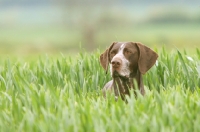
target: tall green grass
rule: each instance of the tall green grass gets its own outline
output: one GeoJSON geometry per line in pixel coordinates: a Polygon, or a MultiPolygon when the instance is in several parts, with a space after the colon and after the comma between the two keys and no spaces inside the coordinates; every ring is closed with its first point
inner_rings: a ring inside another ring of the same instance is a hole
{"type": "Polygon", "coordinates": [[[158,66],[153,67],[151,71],[149,71],[145,77],[145,80],[149,87],[152,87],[157,89],[158,90],[159,90],[161,86],[165,89],[167,89],[169,87],[180,85],[184,89],[190,89],[192,92],[200,87],[199,75],[198,70],[198,66],[200,66],[200,56],[198,48],[197,50],[197,54],[193,56],[196,58],[194,58],[189,55],[188,55],[186,51],[185,52],[181,54],[178,50],[175,52],[167,53],[165,49],[163,47],[163,50],[161,51],[157,65],[158,66]]]}
{"type": "Polygon", "coordinates": [[[92,54],[82,52],[76,57],[66,57],[62,55],[56,59],[46,56],[39,57],[37,61],[29,60],[30,61],[8,59],[0,63],[0,131],[5,132],[70,132],[74,131],[81,132],[102,132],[111,131],[116,132],[120,131],[128,132],[139,131],[143,132],[148,131],[157,132],[200,131],[200,89],[200,75],[199,70],[200,51],[198,50],[193,56],[189,56],[186,52],[182,53],[178,51],[169,53],[163,48],[159,53],[159,58],[156,64],[144,77],[144,81],[146,92],[146,96],[140,96],[136,99],[134,96],[128,97],[128,105],[120,100],[116,103],[112,95],[108,96],[106,101],[102,96],[101,89],[105,83],[111,79],[110,75],[106,75],[104,71],[100,66],[98,58],[101,52],[98,51],[92,54]]]}

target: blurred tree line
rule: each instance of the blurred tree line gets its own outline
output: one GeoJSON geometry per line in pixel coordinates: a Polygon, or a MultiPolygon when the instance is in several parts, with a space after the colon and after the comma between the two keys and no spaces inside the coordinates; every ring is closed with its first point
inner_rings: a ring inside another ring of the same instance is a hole
{"type": "MultiPolygon", "coordinates": [[[[116,39],[123,40],[132,40],[137,34],[135,33],[138,28],[143,27],[147,25],[175,25],[186,24],[190,26],[195,24],[198,25],[200,24],[200,1],[194,0],[189,1],[185,0],[180,1],[178,0],[161,1],[157,0],[146,0],[142,1],[132,0],[108,0],[110,1],[104,0],[33,0],[0,0],[0,28],[11,28],[13,25],[16,26],[20,25],[21,27],[29,29],[30,28],[34,29],[36,26],[38,30],[43,30],[42,26],[43,27],[47,27],[47,25],[49,29],[56,27],[61,27],[65,31],[67,31],[66,36],[63,40],[66,44],[73,43],[72,45],[77,47],[77,42],[78,41],[81,41],[82,45],[86,47],[91,50],[96,48],[100,45],[105,44],[116,39]],[[14,15],[16,11],[17,16],[11,17],[15,19],[8,19],[8,21],[4,20],[4,18],[9,18],[9,15],[14,15]],[[77,40],[76,42],[70,39],[73,38],[77,40]],[[7,12],[9,13],[2,13],[7,12]]],[[[0,32],[0,38],[0,42],[9,43],[10,40],[4,40],[2,41],[1,37],[6,36],[4,32],[0,32]]],[[[57,39],[52,42],[47,42],[50,40],[41,40],[45,43],[50,45],[51,43],[59,45],[57,39]]],[[[57,34],[53,29],[49,36],[57,34]]],[[[140,40],[140,38],[144,38],[141,32],[141,36],[137,37],[136,40],[140,40]]],[[[163,33],[164,39],[166,43],[167,41],[165,33],[163,33]]],[[[63,30],[58,33],[58,35],[63,34],[63,30]]],[[[145,41],[149,42],[149,40],[141,40],[145,41]]],[[[41,31],[41,36],[44,35],[41,31]]],[[[25,36],[20,39],[26,38],[25,36]]],[[[148,32],[145,29],[144,32],[148,32]]],[[[160,34],[159,32],[158,38],[160,34]]]]}
{"type": "Polygon", "coordinates": [[[99,30],[104,29],[106,30],[110,28],[115,28],[128,26],[133,27],[133,25],[141,26],[151,24],[155,25],[166,24],[198,24],[200,23],[200,8],[197,8],[196,11],[189,11],[200,2],[193,0],[189,2],[185,0],[181,1],[173,1],[175,0],[163,1],[155,0],[135,1],[129,0],[125,1],[119,0],[113,1],[115,0],[108,1],[104,0],[100,1],[94,0],[93,1],[89,0],[77,0],[73,1],[69,0],[60,0],[55,2],[62,6],[64,15],[63,16],[63,20],[64,24],[72,26],[77,27],[81,30],[81,33],[85,41],[83,43],[87,44],[92,50],[95,46],[96,48],[95,41],[95,37],[96,37],[95,33],[98,33],[99,30]],[[185,2],[185,6],[180,4],[185,2]],[[69,18],[70,15],[74,17],[69,18]],[[190,8],[187,8],[188,4],[190,8]]]}

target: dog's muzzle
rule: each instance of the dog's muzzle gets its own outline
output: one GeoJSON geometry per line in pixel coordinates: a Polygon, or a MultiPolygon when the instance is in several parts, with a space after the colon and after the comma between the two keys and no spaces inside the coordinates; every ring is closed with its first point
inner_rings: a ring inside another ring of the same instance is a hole
{"type": "Polygon", "coordinates": [[[112,75],[113,78],[119,78],[123,80],[129,80],[129,76],[125,76],[121,75],[115,70],[112,75]]]}

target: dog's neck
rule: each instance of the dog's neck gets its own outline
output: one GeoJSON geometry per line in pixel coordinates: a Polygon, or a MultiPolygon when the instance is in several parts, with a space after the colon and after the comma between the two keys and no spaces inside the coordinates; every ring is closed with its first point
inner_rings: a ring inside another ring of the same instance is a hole
{"type": "MultiPolygon", "coordinates": [[[[135,96],[137,95],[135,89],[136,91],[136,88],[142,89],[140,88],[143,87],[142,79],[141,75],[142,76],[139,70],[135,71],[137,72],[132,72],[129,77],[123,76],[122,76],[118,74],[114,77],[113,78],[114,91],[115,93],[116,98],[120,97],[118,96],[120,95],[123,101],[124,99],[125,101],[125,95],[130,95],[129,89],[130,90],[132,87],[134,90],[135,96]],[[134,83],[135,81],[136,83],[136,84],[134,83]]],[[[142,94],[145,92],[141,91],[142,94]]]]}

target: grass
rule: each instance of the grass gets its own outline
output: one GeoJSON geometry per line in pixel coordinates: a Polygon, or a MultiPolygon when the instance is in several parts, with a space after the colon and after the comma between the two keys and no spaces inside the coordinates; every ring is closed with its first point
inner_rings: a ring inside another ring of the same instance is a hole
{"type": "Polygon", "coordinates": [[[193,56],[188,56],[187,52],[180,53],[179,51],[168,53],[164,47],[159,53],[159,59],[157,63],[144,77],[144,81],[146,92],[144,97],[140,96],[136,99],[133,95],[128,98],[128,105],[121,101],[115,102],[114,98],[111,94],[106,101],[102,96],[101,89],[105,83],[111,79],[109,75],[105,75],[105,73],[101,67],[98,60],[100,52],[96,51],[92,55],[82,51],[75,59],[73,56],[69,57],[62,55],[56,58],[46,56],[42,56],[36,60],[18,60],[10,58],[0,62],[0,131],[5,132],[64,132],[68,131],[87,132],[101,132],[112,131],[116,132],[121,131],[127,132],[131,131],[139,131],[143,132],[147,131],[158,132],[186,132],[191,131],[195,132],[200,131],[200,117],[199,113],[200,109],[200,76],[199,67],[200,51],[197,49],[193,56]]]}

